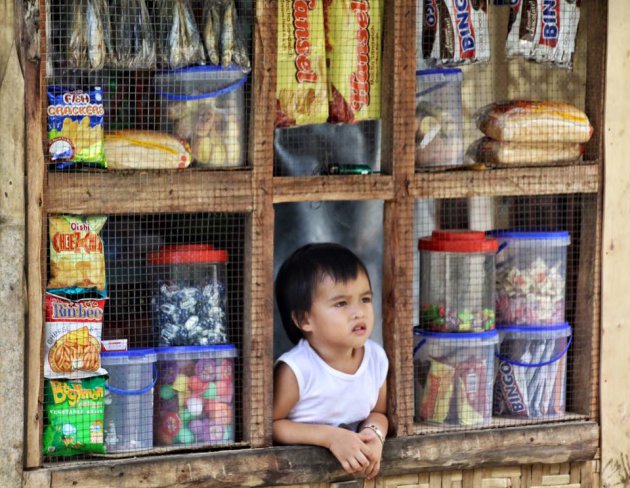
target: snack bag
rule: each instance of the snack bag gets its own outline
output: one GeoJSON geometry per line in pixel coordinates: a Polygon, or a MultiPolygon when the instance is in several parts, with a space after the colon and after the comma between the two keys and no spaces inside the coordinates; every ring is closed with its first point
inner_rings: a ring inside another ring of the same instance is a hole
{"type": "Polygon", "coordinates": [[[278,0],[278,28],[276,106],[277,118],[276,127],[322,123],[328,119],[324,25],[322,0],[278,0]]]}
{"type": "Polygon", "coordinates": [[[105,275],[105,265],[102,241],[99,234],[106,221],[106,216],[90,216],[58,215],[49,217],[50,255],[50,277],[47,287],[48,291],[56,291],[68,293],[81,293],[86,291],[95,290],[104,294],[106,288],[105,275]]]}
{"type": "Polygon", "coordinates": [[[105,374],[105,370],[101,368],[100,356],[101,344],[101,336],[105,299],[85,299],[74,301],[46,293],[45,351],[44,366],[44,376],[49,379],[62,378],[82,378],[105,374]]]}
{"type": "Polygon", "coordinates": [[[431,422],[440,423],[444,423],[449,415],[451,402],[455,383],[455,367],[432,358],[430,360],[430,367],[420,402],[420,414],[422,419],[431,422]]]}
{"type": "Polygon", "coordinates": [[[104,453],[103,436],[104,412],[105,376],[79,380],[45,380],[45,410],[47,418],[47,422],[43,435],[43,454],[49,456],[69,456],[84,453],[104,453]]]}
{"type": "Polygon", "coordinates": [[[103,120],[104,112],[101,86],[94,87],[87,91],[51,86],[48,89],[48,107],[47,111],[48,119],[49,157],[61,169],[76,163],[87,163],[104,168],[106,164],[104,156],[103,129],[103,120]]]}
{"type": "Polygon", "coordinates": [[[382,24],[383,2],[379,0],[326,0],[324,4],[326,43],[326,58],[328,69],[329,122],[342,122],[352,123],[365,120],[379,119],[381,114],[382,24]]]}

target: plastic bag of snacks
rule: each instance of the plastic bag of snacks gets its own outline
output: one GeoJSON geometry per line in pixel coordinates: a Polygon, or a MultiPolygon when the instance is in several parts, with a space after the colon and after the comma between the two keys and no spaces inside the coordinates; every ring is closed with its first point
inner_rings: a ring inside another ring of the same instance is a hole
{"type": "Polygon", "coordinates": [[[85,299],[74,301],[46,293],[45,353],[44,366],[44,377],[49,378],[83,378],[107,373],[100,366],[101,336],[105,299],[85,299]]]}
{"type": "Polygon", "coordinates": [[[45,409],[47,420],[43,435],[43,454],[51,456],[68,456],[83,453],[104,453],[103,437],[105,376],[79,380],[45,380],[45,409]]]}
{"type": "Polygon", "coordinates": [[[276,127],[283,127],[321,123],[325,122],[328,117],[324,24],[323,15],[323,2],[314,0],[278,0],[278,28],[276,106],[276,127]]]}
{"type": "Polygon", "coordinates": [[[106,288],[105,273],[105,265],[102,240],[99,235],[106,221],[106,216],[90,216],[58,215],[49,217],[50,255],[50,277],[47,287],[48,291],[56,291],[68,293],[79,293],[93,290],[104,293],[106,288]]]}
{"type": "Polygon", "coordinates": [[[86,91],[54,86],[49,86],[48,91],[48,123],[49,159],[61,169],[76,163],[86,163],[105,168],[106,164],[104,156],[103,119],[104,113],[102,93],[101,87],[94,87],[86,91]]]}
{"type": "Polygon", "coordinates": [[[326,53],[328,73],[329,122],[351,122],[379,119],[381,111],[381,42],[383,2],[379,0],[358,0],[350,2],[338,0],[324,1],[326,44],[326,53]]]}

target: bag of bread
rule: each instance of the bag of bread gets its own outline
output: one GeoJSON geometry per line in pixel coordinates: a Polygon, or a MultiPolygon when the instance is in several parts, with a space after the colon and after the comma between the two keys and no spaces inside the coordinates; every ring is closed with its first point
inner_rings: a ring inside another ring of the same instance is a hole
{"type": "Polygon", "coordinates": [[[584,150],[582,144],[576,143],[548,142],[536,142],[528,143],[499,141],[485,137],[477,140],[468,148],[467,155],[477,163],[500,166],[507,165],[532,166],[536,165],[563,164],[574,162],[582,156],[584,150]]]}
{"type": "Polygon", "coordinates": [[[322,0],[278,0],[278,25],[276,107],[276,127],[283,127],[321,123],[325,122],[328,117],[326,74],[326,66],[323,9],[322,0]]]}
{"type": "Polygon", "coordinates": [[[474,116],[478,127],[484,134],[493,139],[501,141],[528,142],[543,142],[585,143],[589,141],[593,130],[585,113],[569,103],[549,101],[516,100],[492,103],[480,109],[474,116]]]}
{"type": "Polygon", "coordinates": [[[326,0],[324,4],[324,10],[328,75],[329,122],[337,123],[341,122],[352,123],[365,120],[379,119],[381,114],[382,30],[383,2],[379,0],[326,0]]]}
{"type": "Polygon", "coordinates": [[[101,335],[105,303],[105,299],[83,299],[74,301],[51,294],[46,292],[45,352],[44,361],[44,376],[49,379],[62,378],[78,379],[105,374],[105,370],[101,368],[100,356],[101,344],[101,335]]]}
{"type": "Polygon", "coordinates": [[[105,264],[102,241],[99,234],[105,224],[107,217],[103,216],[54,215],[49,217],[50,259],[50,275],[47,287],[48,291],[56,291],[68,293],[82,293],[88,291],[95,291],[105,293],[106,288],[105,269],[105,264]]]}
{"type": "Polygon", "coordinates": [[[190,150],[187,144],[167,133],[137,130],[122,130],[105,133],[105,153],[109,169],[117,170],[130,169],[182,169],[188,167],[192,161],[190,150]]]}

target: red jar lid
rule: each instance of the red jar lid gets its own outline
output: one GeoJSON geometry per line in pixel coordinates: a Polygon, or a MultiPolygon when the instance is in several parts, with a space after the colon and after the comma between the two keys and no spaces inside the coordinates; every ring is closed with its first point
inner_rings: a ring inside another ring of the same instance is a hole
{"type": "Polygon", "coordinates": [[[498,239],[486,237],[485,233],[480,231],[454,230],[452,231],[433,231],[431,237],[425,237],[420,239],[418,243],[418,249],[429,251],[467,253],[492,253],[498,251],[498,239]]]}
{"type": "Polygon", "coordinates": [[[189,245],[170,245],[162,246],[159,251],[153,252],[147,254],[147,262],[152,265],[198,263],[227,262],[228,258],[228,254],[226,250],[216,250],[212,244],[191,244],[189,245]]]}

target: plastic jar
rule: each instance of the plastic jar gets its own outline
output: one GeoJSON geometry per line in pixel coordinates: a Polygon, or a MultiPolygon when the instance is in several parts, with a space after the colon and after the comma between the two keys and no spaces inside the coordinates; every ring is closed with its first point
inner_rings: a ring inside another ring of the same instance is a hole
{"type": "Polygon", "coordinates": [[[197,346],[158,348],[158,380],[155,392],[155,444],[160,446],[181,445],[224,445],[233,443],[235,438],[234,429],[234,359],[237,355],[236,347],[231,344],[211,346],[197,346]]]}
{"type": "Polygon", "coordinates": [[[468,334],[428,332],[415,328],[414,369],[415,422],[425,422],[468,426],[488,424],[492,415],[492,389],[494,377],[494,356],[499,337],[496,330],[468,334]]]}
{"type": "Polygon", "coordinates": [[[565,316],[567,248],[570,243],[569,233],[565,231],[551,232],[533,232],[495,231],[488,234],[498,239],[501,246],[496,258],[497,277],[496,288],[496,301],[497,323],[505,325],[542,325],[564,323],[565,316]]]}
{"type": "Polygon", "coordinates": [[[495,383],[493,403],[493,414],[498,415],[527,418],[537,418],[558,416],[565,414],[566,396],[566,354],[571,344],[572,334],[571,327],[566,323],[554,325],[531,327],[506,326],[497,328],[501,338],[500,352],[497,356],[499,360],[495,383]]]}
{"type": "Polygon", "coordinates": [[[163,246],[159,251],[147,253],[147,262],[154,276],[154,288],[152,300],[152,309],[154,328],[159,346],[200,345],[227,343],[226,296],[226,266],[228,259],[227,251],[219,250],[208,244],[196,244],[192,245],[177,245],[163,246]]]}
{"type": "Polygon", "coordinates": [[[114,453],[129,452],[152,449],[153,445],[153,388],[155,384],[155,363],[157,359],[154,349],[136,349],[127,351],[101,352],[101,363],[108,372],[109,376],[106,386],[108,397],[105,402],[105,447],[107,452],[114,453]]]}
{"type": "Polygon", "coordinates": [[[476,332],[494,329],[495,323],[494,299],[495,283],[495,256],[498,246],[496,239],[486,237],[484,232],[466,231],[433,231],[432,236],[420,239],[418,245],[420,252],[420,327],[426,330],[445,332],[476,332]]]}

